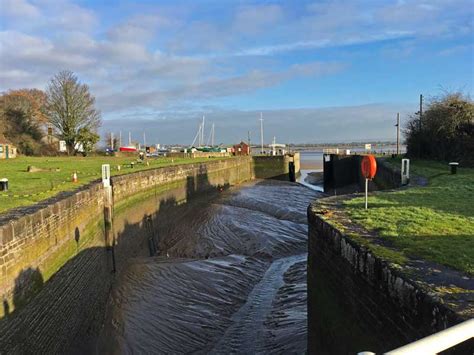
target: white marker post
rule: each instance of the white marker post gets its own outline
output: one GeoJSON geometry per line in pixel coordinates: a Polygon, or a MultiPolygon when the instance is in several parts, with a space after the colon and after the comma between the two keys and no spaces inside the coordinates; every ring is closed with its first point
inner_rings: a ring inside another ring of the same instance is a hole
{"type": "Polygon", "coordinates": [[[110,164],[102,164],[102,180],[104,192],[103,198],[104,210],[104,234],[106,250],[111,251],[113,272],[117,271],[116,270],[114,248],[115,244],[115,240],[113,230],[113,196],[111,183],[110,176],[111,178],[110,168],[110,164]]]}
{"type": "Polygon", "coordinates": [[[408,159],[402,159],[401,179],[401,184],[403,185],[407,185],[409,182],[410,175],[409,174],[409,168],[410,160],[408,159]]]}
{"type": "Polygon", "coordinates": [[[365,208],[367,211],[368,207],[368,185],[369,179],[366,178],[365,181],[365,208]]]}

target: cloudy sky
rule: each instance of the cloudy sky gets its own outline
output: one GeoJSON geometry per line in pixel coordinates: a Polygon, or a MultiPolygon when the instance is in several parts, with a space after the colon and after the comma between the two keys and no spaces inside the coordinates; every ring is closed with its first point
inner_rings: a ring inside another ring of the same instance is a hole
{"type": "Polygon", "coordinates": [[[102,131],[131,131],[137,141],[145,130],[149,141],[191,143],[202,115],[216,126],[216,141],[229,143],[245,137],[250,130],[255,141],[259,135],[259,114],[263,112],[267,142],[275,135],[282,142],[328,142],[344,140],[394,139],[393,123],[398,110],[404,119],[410,112],[417,111],[418,94],[438,95],[445,90],[461,90],[470,95],[474,89],[473,4],[471,0],[327,1],[282,0],[250,1],[245,0],[101,1],[0,0],[0,91],[28,87],[45,88],[52,75],[63,69],[73,70],[83,82],[89,84],[104,118],[102,131]]]}

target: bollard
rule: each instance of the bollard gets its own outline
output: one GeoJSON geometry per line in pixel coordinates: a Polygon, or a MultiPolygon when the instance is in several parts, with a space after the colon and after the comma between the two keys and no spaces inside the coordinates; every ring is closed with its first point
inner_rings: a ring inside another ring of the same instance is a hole
{"type": "Polygon", "coordinates": [[[131,164],[131,168],[134,168],[134,164],[136,163],[132,162],[131,164]]]}
{"type": "Polygon", "coordinates": [[[450,162],[449,165],[451,169],[451,174],[453,174],[453,175],[457,173],[457,168],[459,165],[459,163],[457,162],[450,162]]]}
{"type": "Polygon", "coordinates": [[[4,192],[8,191],[8,180],[7,178],[4,178],[0,179],[0,191],[6,191],[4,192]]]}

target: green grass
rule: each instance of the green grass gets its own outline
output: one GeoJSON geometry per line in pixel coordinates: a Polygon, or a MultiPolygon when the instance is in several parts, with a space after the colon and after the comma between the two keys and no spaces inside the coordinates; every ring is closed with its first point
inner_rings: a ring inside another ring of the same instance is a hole
{"type": "Polygon", "coordinates": [[[179,164],[196,163],[210,160],[206,158],[176,158],[172,159],[163,157],[148,159],[149,167],[144,163],[137,163],[132,170],[130,163],[137,160],[131,157],[109,157],[105,156],[83,157],[21,157],[14,159],[0,160],[0,178],[9,178],[9,189],[7,193],[0,191],[0,214],[18,206],[28,206],[56,195],[62,191],[73,190],[80,186],[101,178],[101,164],[110,164],[112,175],[125,174],[143,170],[179,164]],[[39,172],[27,172],[27,167],[31,165],[44,170],[39,172]],[[76,171],[79,179],[78,183],[72,183],[72,174],[76,171]],[[122,170],[116,169],[119,164],[122,170]]]}
{"type": "Polygon", "coordinates": [[[369,197],[369,211],[363,209],[364,198],[360,197],[345,201],[344,206],[350,218],[357,223],[387,239],[406,256],[413,257],[419,257],[464,271],[470,274],[474,274],[474,169],[464,168],[458,169],[458,174],[450,176],[448,164],[428,161],[415,161],[411,160],[411,174],[428,178],[428,186],[411,188],[392,192],[380,192],[369,197]]]}

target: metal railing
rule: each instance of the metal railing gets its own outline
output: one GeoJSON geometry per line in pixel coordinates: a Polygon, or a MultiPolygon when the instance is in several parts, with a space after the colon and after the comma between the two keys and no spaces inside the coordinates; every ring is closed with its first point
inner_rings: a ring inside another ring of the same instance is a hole
{"type": "MultiPolygon", "coordinates": [[[[411,355],[420,354],[429,355],[438,353],[462,343],[474,337],[474,318],[466,321],[444,330],[421,339],[396,349],[390,351],[384,354],[393,355],[411,355]]],[[[369,355],[375,353],[369,352],[361,352],[357,355],[369,355]]]]}

